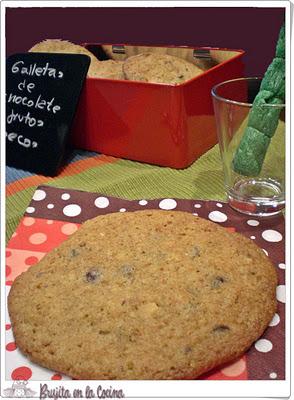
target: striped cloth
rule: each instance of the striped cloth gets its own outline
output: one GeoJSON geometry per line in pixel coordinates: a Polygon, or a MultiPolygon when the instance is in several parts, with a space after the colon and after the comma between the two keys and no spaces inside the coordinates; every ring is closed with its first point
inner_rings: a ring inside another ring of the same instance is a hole
{"type": "Polygon", "coordinates": [[[30,201],[37,186],[44,184],[62,188],[75,189],[95,192],[131,200],[136,199],[153,199],[163,197],[174,197],[186,199],[206,199],[225,200],[222,166],[218,146],[216,146],[186,169],[179,170],[120,159],[95,153],[78,150],[74,150],[66,165],[61,171],[57,177],[52,178],[38,175],[10,167],[6,168],[6,240],[10,238],[30,201]]]}

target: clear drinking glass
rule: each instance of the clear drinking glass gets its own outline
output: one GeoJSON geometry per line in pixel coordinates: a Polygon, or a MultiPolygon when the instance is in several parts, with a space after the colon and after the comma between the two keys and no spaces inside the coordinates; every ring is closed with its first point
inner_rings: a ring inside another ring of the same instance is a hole
{"type": "MultiPolygon", "coordinates": [[[[243,213],[256,216],[268,216],[278,214],[285,207],[285,104],[268,104],[262,105],[262,115],[272,115],[274,110],[279,119],[270,127],[274,132],[267,149],[263,149],[265,156],[263,160],[261,170],[256,173],[250,173],[236,170],[236,154],[239,150],[239,146],[245,132],[248,125],[249,114],[252,109],[252,104],[259,90],[261,78],[241,78],[220,83],[212,89],[212,95],[219,143],[223,166],[225,190],[231,207],[243,213]]],[[[257,142],[266,140],[268,145],[268,139],[258,137],[253,142],[248,141],[249,153],[258,154],[260,146],[257,142]]],[[[250,165],[252,156],[245,161],[250,165]]],[[[255,136],[260,132],[255,131],[255,136]]]]}

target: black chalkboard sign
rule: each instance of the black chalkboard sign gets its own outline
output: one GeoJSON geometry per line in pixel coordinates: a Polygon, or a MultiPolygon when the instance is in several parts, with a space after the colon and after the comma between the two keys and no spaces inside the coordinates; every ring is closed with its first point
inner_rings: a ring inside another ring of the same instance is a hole
{"type": "Polygon", "coordinates": [[[37,53],[25,53],[23,54],[14,54],[7,59],[6,70],[6,156],[7,164],[11,166],[40,174],[53,176],[57,173],[62,161],[68,136],[79,98],[88,69],[90,61],[89,57],[85,55],[69,54],[37,53]]]}

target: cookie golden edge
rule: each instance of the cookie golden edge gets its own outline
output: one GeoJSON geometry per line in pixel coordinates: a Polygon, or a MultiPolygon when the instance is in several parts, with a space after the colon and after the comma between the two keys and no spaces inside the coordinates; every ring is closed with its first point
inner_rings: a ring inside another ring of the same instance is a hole
{"type": "Polygon", "coordinates": [[[90,59],[90,63],[88,71],[88,76],[92,76],[96,69],[99,68],[100,61],[95,57],[93,53],[92,53],[83,46],[74,43],[67,40],[59,39],[45,39],[42,41],[37,43],[28,50],[28,52],[52,53],[77,54],[82,54],[87,55],[90,59]]]}
{"type": "Polygon", "coordinates": [[[189,81],[203,74],[203,69],[191,62],[181,58],[167,54],[163,54],[143,52],[129,57],[124,61],[123,70],[124,74],[127,80],[134,81],[138,81],[150,83],[179,85],[189,81]],[[158,77],[159,70],[165,75],[170,75],[172,71],[166,71],[164,66],[156,63],[160,63],[164,61],[174,64],[174,76],[172,77],[162,76],[158,77]],[[180,72],[183,77],[179,80],[177,76],[179,72],[180,72]],[[181,71],[176,71],[179,67],[181,71]]]}
{"type": "MultiPolygon", "coordinates": [[[[243,244],[254,248],[259,251],[264,260],[268,270],[269,279],[272,283],[271,297],[268,300],[268,306],[264,311],[262,317],[255,326],[255,334],[248,338],[246,336],[239,338],[238,349],[233,350],[225,356],[219,356],[215,358],[214,362],[207,363],[203,362],[199,367],[188,372],[183,370],[174,370],[171,374],[158,375],[148,378],[141,378],[145,380],[193,380],[200,377],[204,374],[217,368],[220,368],[228,363],[236,360],[241,356],[252,346],[254,342],[260,338],[265,331],[277,310],[276,287],[278,283],[278,276],[274,265],[257,245],[241,234],[235,232],[229,233],[225,231],[228,235],[232,235],[243,244]]],[[[15,318],[13,299],[18,289],[18,285],[21,284],[25,272],[23,272],[13,282],[8,298],[8,308],[12,327],[16,345],[24,355],[37,364],[46,368],[71,377],[78,380],[106,380],[111,379],[111,375],[98,373],[92,374],[87,373],[73,374],[65,363],[59,362],[57,366],[56,362],[45,361],[35,352],[31,352],[28,343],[22,339],[17,326],[17,318],[15,318]]],[[[213,227],[220,232],[224,233],[224,229],[216,224],[199,217],[193,217],[203,225],[213,227]]],[[[91,219],[85,222],[79,230],[96,223],[97,220],[107,216],[107,215],[91,219]]],[[[144,211],[135,211],[130,214],[141,213],[155,213],[159,210],[148,210],[144,211]]],[[[175,211],[164,211],[164,213],[182,213],[190,216],[189,212],[175,211]]],[[[38,269],[41,262],[30,267],[30,270],[38,269]]],[[[65,244],[70,238],[62,243],[59,247],[65,244]]],[[[114,213],[120,216],[121,213],[114,213]]]]}

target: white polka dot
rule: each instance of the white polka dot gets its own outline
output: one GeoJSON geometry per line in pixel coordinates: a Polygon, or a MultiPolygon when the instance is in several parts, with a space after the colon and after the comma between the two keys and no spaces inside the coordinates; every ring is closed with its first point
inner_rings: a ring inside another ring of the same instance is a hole
{"type": "Polygon", "coordinates": [[[208,216],[210,220],[214,221],[215,222],[225,222],[227,220],[227,216],[223,213],[219,211],[213,211],[211,212],[210,212],[208,216]]]}
{"type": "Polygon", "coordinates": [[[285,263],[279,263],[278,266],[280,269],[285,269],[286,267],[285,263]]]}
{"type": "Polygon", "coordinates": [[[286,290],[285,285],[278,285],[276,289],[276,294],[277,300],[283,303],[287,302],[286,301],[286,290]]]}
{"type": "Polygon", "coordinates": [[[13,238],[17,236],[17,233],[15,231],[12,235],[12,239],[13,238]]]}
{"type": "Polygon", "coordinates": [[[274,326],[278,325],[280,321],[280,318],[278,314],[276,313],[269,324],[269,326],[273,327],[274,326]]]}
{"type": "Polygon", "coordinates": [[[277,374],[275,372],[271,372],[269,375],[270,378],[272,379],[276,379],[277,378],[277,374]]]}
{"type": "Polygon", "coordinates": [[[253,226],[258,226],[260,224],[259,221],[255,220],[248,220],[247,223],[248,225],[253,226]]]}
{"type": "Polygon", "coordinates": [[[267,250],[263,249],[262,249],[264,253],[268,256],[268,254],[267,250]]]}
{"type": "Polygon", "coordinates": [[[30,214],[35,212],[35,208],[33,207],[28,207],[26,210],[26,212],[30,214]]]}
{"type": "Polygon", "coordinates": [[[277,242],[282,241],[283,238],[281,234],[278,232],[274,230],[266,230],[262,232],[262,235],[263,239],[269,242],[277,242]]]}
{"type": "Polygon", "coordinates": [[[126,212],[126,209],[124,208],[122,208],[118,211],[122,212],[126,212]]]}
{"type": "Polygon", "coordinates": [[[193,205],[195,206],[193,207],[197,208],[201,208],[201,204],[197,204],[199,203],[193,205]]]}
{"type": "Polygon", "coordinates": [[[255,347],[257,351],[264,353],[270,352],[272,350],[273,346],[271,342],[272,341],[270,341],[266,339],[261,339],[255,342],[255,347]]]}
{"type": "Polygon", "coordinates": [[[251,239],[254,240],[257,238],[253,235],[254,236],[250,236],[251,239]]]}
{"type": "Polygon", "coordinates": [[[69,195],[71,194],[65,193],[64,192],[61,196],[61,199],[64,200],[69,200],[71,196],[69,195]]]}
{"type": "Polygon", "coordinates": [[[139,203],[139,205],[144,206],[148,204],[148,201],[146,200],[140,200],[139,203]]]}
{"type": "Polygon", "coordinates": [[[100,197],[96,198],[96,199],[94,203],[96,207],[101,208],[105,208],[109,206],[109,200],[105,197],[100,197]]]}
{"type": "Polygon", "coordinates": [[[164,210],[169,210],[173,209],[177,207],[177,202],[173,199],[162,199],[159,204],[159,208],[163,209],[164,210]]]}
{"type": "Polygon", "coordinates": [[[53,220],[47,220],[47,224],[51,224],[49,225],[53,224],[53,220]]]}
{"type": "Polygon", "coordinates": [[[51,203],[47,205],[48,210],[49,209],[53,209],[54,208],[54,204],[51,204],[51,203]]]}
{"type": "Polygon", "coordinates": [[[33,196],[33,200],[38,201],[39,201],[43,200],[46,196],[46,192],[43,190],[37,189],[39,190],[36,190],[33,196]]]}
{"type": "Polygon", "coordinates": [[[198,213],[193,213],[194,216],[198,216],[198,213]]]}
{"type": "Polygon", "coordinates": [[[216,203],[216,206],[220,208],[224,207],[223,206],[221,203],[216,203]]]}
{"type": "Polygon", "coordinates": [[[63,214],[69,217],[74,217],[80,214],[81,212],[81,207],[79,205],[75,204],[69,204],[63,208],[63,214]]]}

